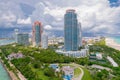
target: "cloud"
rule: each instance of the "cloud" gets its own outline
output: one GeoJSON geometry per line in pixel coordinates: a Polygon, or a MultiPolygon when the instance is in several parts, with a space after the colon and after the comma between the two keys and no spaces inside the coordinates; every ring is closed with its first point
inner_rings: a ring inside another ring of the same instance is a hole
{"type": "Polygon", "coordinates": [[[75,3],[73,4],[73,0],[71,0],[67,1],[67,4],[65,0],[62,0],[58,2],[60,3],[56,2],[59,0],[55,0],[51,1],[45,0],[47,1],[40,2],[39,5],[37,5],[35,12],[38,12],[37,13],[37,14],[35,13],[31,16],[38,18],[37,17],[37,15],[40,11],[41,17],[42,16],[40,20],[44,23],[43,24],[47,25],[48,24],[52,26],[53,28],[54,29],[59,30],[63,30],[64,24],[64,15],[66,10],[71,8],[76,10],[76,12],[78,16],[78,21],[81,22],[82,26],[84,32],[93,32],[100,33],[98,32],[109,33],[115,33],[119,31],[120,17],[120,9],[119,5],[118,7],[112,7],[110,6],[110,2],[107,0],[82,0],[80,1],[76,0],[74,1],[75,3]],[[44,17],[47,15],[49,15],[49,17],[44,17]],[[47,22],[46,23],[46,18],[47,18],[47,22]],[[46,3],[48,4],[46,7],[46,3]],[[43,9],[40,9],[41,8],[43,9]]]}
{"type": "Polygon", "coordinates": [[[26,19],[19,19],[17,20],[17,24],[26,24],[24,25],[28,24],[31,24],[31,18],[29,17],[26,19]]]}
{"type": "MultiPolygon", "coordinates": [[[[54,31],[57,30],[63,31],[64,27],[64,15],[67,9],[75,9],[78,16],[78,21],[81,22],[83,31],[85,32],[106,33],[118,33],[120,29],[120,6],[112,6],[110,5],[114,3],[110,3],[109,0],[67,0],[67,3],[66,0],[51,0],[53,1],[47,0],[33,0],[35,1],[25,0],[24,2],[20,0],[15,0],[11,1],[5,0],[1,2],[0,1],[0,6],[2,6],[0,10],[0,27],[1,25],[10,26],[23,25],[30,24],[37,20],[41,21],[43,25],[44,27],[45,25],[45,29],[54,30],[54,31]],[[21,4],[23,5],[25,6],[21,6],[21,4]],[[32,10],[29,9],[32,8],[32,10]]],[[[120,0],[116,3],[119,4],[120,4],[120,0]]]]}
{"type": "Polygon", "coordinates": [[[0,19],[0,21],[12,22],[16,21],[16,16],[13,14],[9,12],[10,13],[4,14],[2,15],[0,19]]]}
{"type": "Polygon", "coordinates": [[[47,25],[43,27],[45,28],[43,29],[48,30],[52,30],[52,26],[48,25],[47,25]]]}

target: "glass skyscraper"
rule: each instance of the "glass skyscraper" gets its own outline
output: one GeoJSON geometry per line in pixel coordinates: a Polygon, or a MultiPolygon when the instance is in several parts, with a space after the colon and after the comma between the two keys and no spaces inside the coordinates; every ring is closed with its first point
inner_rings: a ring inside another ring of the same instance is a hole
{"type": "Polygon", "coordinates": [[[65,15],[64,16],[64,40],[65,38],[64,43],[64,50],[67,51],[77,51],[78,50],[79,42],[79,30],[80,32],[78,24],[77,15],[75,12],[76,11],[72,9],[68,9],[70,10],[67,10],[65,15]]]}
{"type": "Polygon", "coordinates": [[[29,45],[29,34],[25,33],[18,33],[17,36],[17,43],[23,45],[29,45]]]}
{"type": "Polygon", "coordinates": [[[32,35],[33,35],[32,39],[33,45],[38,47],[39,46],[41,45],[41,40],[42,28],[41,22],[37,21],[35,22],[34,23],[32,31],[32,35]]]}

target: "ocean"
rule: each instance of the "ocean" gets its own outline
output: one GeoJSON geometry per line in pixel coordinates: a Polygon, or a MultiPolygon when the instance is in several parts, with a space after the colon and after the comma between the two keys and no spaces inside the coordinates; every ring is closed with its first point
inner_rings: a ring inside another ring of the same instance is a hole
{"type": "Polygon", "coordinates": [[[120,44],[120,37],[112,37],[116,43],[120,44]]]}
{"type": "Polygon", "coordinates": [[[4,40],[0,40],[0,46],[3,45],[12,44],[10,43],[15,43],[15,40],[11,39],[7,40],[9,39],[2,39],[4,40]]]}
{"type": "Polygon", "coordinates": [[[0,80],[11,80],[11,79],[7,72],[3,66],[1,62],[0,63],[0,80]]]}

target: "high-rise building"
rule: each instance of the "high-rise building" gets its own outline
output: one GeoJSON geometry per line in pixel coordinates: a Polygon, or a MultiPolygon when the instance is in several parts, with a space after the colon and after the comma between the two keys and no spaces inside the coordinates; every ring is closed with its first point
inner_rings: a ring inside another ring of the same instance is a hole
{"type": "Polygon", "coordinates": [[[29,34],[25,33],[18,33],[17,36],[17,43],[20,44],[25,45],[29,45],[29,34]]]}
{"type": "Polygon", "coordinates": [[[78,24],[79,30],[79,47],[83,46],[82,45],[82,34],[81,23],[78,24]]]}
{"type": "Polygon", "coordinates": [[[41,44],[42,48],[47,49],[48,47],[48,37],[46,33],[44,31],[42,34],[41,40],[41,44]]]}
{"type": "Polygon", "coordinates": [[[79,28],[78,24],[77,15],[75,12],[76,11],[72,9],[68,9],[70,10],[67,10],[65,15],[64,16],[64,47],[65,51],[77,51],[78,50],[79,42],[79,28]]]}
{"type": "Polygon", "coordinates": [[[37,47],[41,45],[41,38],[42,30],[42,26],[41,22],[37,21],[35,21],[33,25],[32,32],[32,40],[33,46],[37,46],[37,47]]]}

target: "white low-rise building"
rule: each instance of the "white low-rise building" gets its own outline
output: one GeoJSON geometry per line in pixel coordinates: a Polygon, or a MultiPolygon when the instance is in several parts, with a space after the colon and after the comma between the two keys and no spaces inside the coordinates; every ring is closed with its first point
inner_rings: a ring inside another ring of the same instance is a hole
{"type": "Polygon", "coordinates": [[[97,59],[100,60],[102,59],[102,54],[101,53],[97,53],[96,56],[97,59]]]}
{"type": "Polygon", "coordinates": [[[44,32],[43,31],[41,38],[41,46],[43,49],[47,49],[48,47],[48,37],[46,33],[44,32]]]}
{"type": "Polygon", "coordinates": [[[52,37],[54,38],[49,38],[48,40],[48,44],[51,45],[62,43],[64,42],[64,38],[62,37],[52,37]]]}
{"type": "Polygon", "coordinates": [[[57,53],[62,54],[68,56],[79,58],[83,57],[87,57],[89,52],[89,50],[87,49],[81,49],[81,51],[66,51],[60,50],[56,50],[57,53]]]}
{"type": "Polygon", "coordinates": [[[72,68],[69,66],[64,66],[63,65],[62,70],[64,73],[64,75],[67,75],[74,76],[74,68],[72,68]]]}
{"type": "Polygon", "coordinates": [[[107,56],[107,58],[113,66],[114,67],[118,67],[119,65],[109,56],[107,56]]]}
{"type": "Polygon", "coordinates": [[[23,58],[25,56],[21,53],[13,53],[9,55],[8,56],[9,61],[10,60],[14,59],[23,58]]]}

